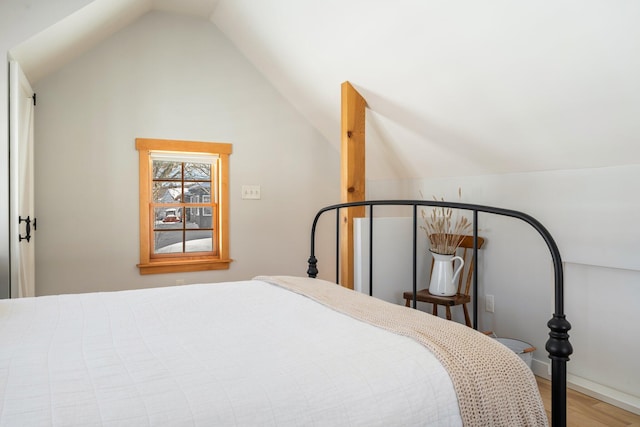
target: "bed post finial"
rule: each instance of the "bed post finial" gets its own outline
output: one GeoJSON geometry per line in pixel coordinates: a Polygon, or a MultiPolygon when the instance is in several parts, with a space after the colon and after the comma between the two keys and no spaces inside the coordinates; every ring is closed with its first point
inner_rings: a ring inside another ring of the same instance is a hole
{"type": "Polygon", "coordinates": [[[308,269],[307,271],[308,277],[312,278],[316,278],[318,273],[317,264],[317,260],[315,256],[311,255],[308,260],[308,269]]]}
{"type": "Polygon", "coordinates": [[[569,336],[568,332],[571,328],[570,323],[566,320],[565,315],[554,314],[552,319],[547,324],[550,330],[548,340],[545,347],[549,354],[549,358],[568,361],[573,351],[572,346],[569,341],[569,336]]]}
{"type": "Polygon", "coordinates": [[[566,319],[564,314],[560,314],[554,313],[553,317],[547,324],[550,330],[549,334],[549,338],[545,346],[551,360],[552,376],[552,424],[554,427],[566,425],[566,378],[567,374],[566,365],[573,351],[572,346],[569,341],[569,336],[568,332],[571,328],[570,324],[566,319]]]}

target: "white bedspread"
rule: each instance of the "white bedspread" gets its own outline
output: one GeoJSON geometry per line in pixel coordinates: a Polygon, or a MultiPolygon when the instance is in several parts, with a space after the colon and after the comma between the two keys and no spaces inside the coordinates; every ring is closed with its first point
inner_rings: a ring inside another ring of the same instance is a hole
{"type": "Polygon", "coordinates": [[[55,296],[0,301],[0,426],[339,426],[359,426],[462,425],[451,379],[435,357],[420,344],[338,313],[307,298],[256,280],[118,292],[55,296]]]}

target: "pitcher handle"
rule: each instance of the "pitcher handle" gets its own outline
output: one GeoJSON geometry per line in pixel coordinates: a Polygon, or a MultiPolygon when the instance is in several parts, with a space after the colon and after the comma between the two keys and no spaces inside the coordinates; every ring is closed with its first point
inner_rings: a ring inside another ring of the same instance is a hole
{"type": "Polygon", "coordinates": [[[452,279],[452,283],[456,281],[458,279],[458,275],[459,275],[465,263],[463,258],[459,256],[456,256],[452,258],[452,263],[455,263],[455,261],[457,258],[460,262],[460,264],[456,270],[454,274],[452,279]]]}

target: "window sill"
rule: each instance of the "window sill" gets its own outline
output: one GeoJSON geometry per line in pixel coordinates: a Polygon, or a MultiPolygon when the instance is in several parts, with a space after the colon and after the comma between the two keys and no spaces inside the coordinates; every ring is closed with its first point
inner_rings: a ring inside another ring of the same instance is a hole
{"type": "Polygon", "coordinates": [[[217,260],[204,260],[154,261],[147,263],[136,264],[141,275],[152,274],[158,274],[180,272],[188,272],[212,270],[224,270],[229,269],[230,263],[234,260],[217,260]]]}

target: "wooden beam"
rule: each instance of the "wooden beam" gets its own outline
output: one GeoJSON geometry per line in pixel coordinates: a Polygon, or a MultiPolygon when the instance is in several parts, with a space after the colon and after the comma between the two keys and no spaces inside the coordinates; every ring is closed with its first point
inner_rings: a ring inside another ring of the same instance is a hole
{"type": "MultiPolygon", "coordinates": [[[[352,202],[365,200],[365,113],[366,101],[348,81],[341,84],[341,202],[352,202]]],[[[347,209],[343,209],[341,213],[342,224],[340,238],[341,255],[340,260],[340,282],[342,286],[354,289],[354,263],[353,218],[365,217],[365,207],[347,209]]]]}

